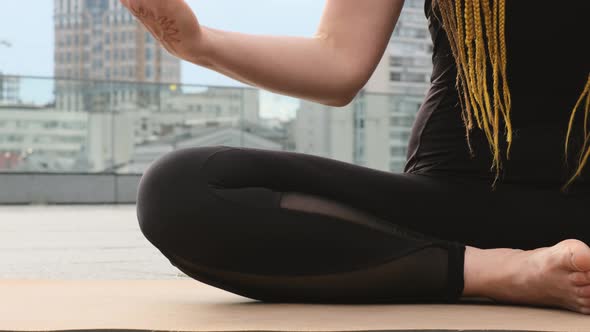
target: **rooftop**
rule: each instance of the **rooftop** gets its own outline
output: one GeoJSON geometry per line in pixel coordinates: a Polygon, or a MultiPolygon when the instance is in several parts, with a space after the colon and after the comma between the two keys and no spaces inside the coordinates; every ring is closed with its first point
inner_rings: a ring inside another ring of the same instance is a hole
{"type": "Polygon", "coordinates": [[[63,330],[96,331],[103,328],[112,331],[138,330],[143,331],[407,331],[588,331],[590,317],[563,310],[501,305],[475,299],[459,304],[413,304],[345,305],[262,303],[218,289],[183,276],[163,255],[144,238],[137,222],[134,205],[98,205],[94,206],[72,205],[54,206],[0,206],[0,330],[36,331],[63,330]]]}
{"type": "Polygon", "coordinates": [[[184,275],[166,259],[141,233],[133,205],[111,206],[0,206],[0,273],[0,279],[147,279],[177,279],[184,275]]]}

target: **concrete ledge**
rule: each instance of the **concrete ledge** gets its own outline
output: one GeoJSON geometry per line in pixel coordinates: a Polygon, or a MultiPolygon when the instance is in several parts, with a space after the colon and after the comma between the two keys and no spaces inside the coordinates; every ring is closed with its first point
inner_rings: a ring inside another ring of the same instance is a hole
{"type": "Polygon", "coordinates": [[[53,174],[49,173],[37,174],[15,173],[0,173],[0,183],[3,187],[0,191],[0,204],[132,204],[136,202],[137,188],[141,175],[134,174],[130,175],[112,174],[53,174]]]}

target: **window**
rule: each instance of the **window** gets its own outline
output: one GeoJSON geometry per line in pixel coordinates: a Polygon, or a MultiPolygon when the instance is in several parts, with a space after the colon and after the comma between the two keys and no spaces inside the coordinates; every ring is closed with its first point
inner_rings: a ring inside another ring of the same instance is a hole
{"type": "Polygon", "coordinates": [[[394,131],[393,130],[390,134],[390,138],[396,140],[403,141],[401,142],[407,141],[409,140],[410,134],[410,133],[404,131],[398,130],[394,131]]]}
{"type": "Polygon", "coordinates": [[[417,73],[405,73],[404,77],[404,81],[415,82],[421,83],[422,82],[427,82],[427,77],[425,74],[417,73]]]}
{"type": "Polygon", "coordinates": [[[407,149],[406,147],[398,146],[394,146],[392,147],[391,148],[391,155],[394,156],[405,156],[407,153],[407,149]]]}
{"type": "Polygon", "coordinates": [[[408,127],[413,125],[414,118],[409,116],[392,116],[390,119],[390,125],[393,126],[397,126],[408,127]]]}
{"type": "Polygon", "coordinates": [[[390,56],[390,66],[404,66],[404,58],[399,56],[390,56]]]}

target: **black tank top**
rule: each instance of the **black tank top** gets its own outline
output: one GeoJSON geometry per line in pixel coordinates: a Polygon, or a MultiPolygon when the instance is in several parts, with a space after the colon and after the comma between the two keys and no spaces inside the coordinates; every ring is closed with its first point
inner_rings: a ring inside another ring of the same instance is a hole
{"type": "MultiPolygon", "coordinates": [[[[571,112],[580,96],[590,73],[590,0],[549,1],[506,0],[506,13],[507,74],[512,98],[513,143],[510,160],[503,159],[504,167],[502,182],[527,184],[554,188],[563,185],[573,169],[564,167],[564,148],[568,122],[571,112]]],[[[447,36],[439,19],[440,13],[433,13],[432,0],[426,0],[425,10],[434,46],[431,86],[417,116],[409,143],[408,156],[405,172],[420,174],[449,176],[478,181],[493,181],[495,173],[491,171],[492,155],[483,132],[475,127],[471,134],[471,141],[476,156],[470,159],[456,87],[456,67],[447,36]]],[[[583,135],[578,130],[570,154],[577,154],[583,135]]],[[[585,187],[590,181],[581,179],[577,182],[585,187]]],[[[579,116],[576,121],[579,130],[583,118],[579,116]]],[[[584,174],[590,175],[589,165],[584,174]]],[[[569,166],[576,164],[573,158],[569,166]]]]}

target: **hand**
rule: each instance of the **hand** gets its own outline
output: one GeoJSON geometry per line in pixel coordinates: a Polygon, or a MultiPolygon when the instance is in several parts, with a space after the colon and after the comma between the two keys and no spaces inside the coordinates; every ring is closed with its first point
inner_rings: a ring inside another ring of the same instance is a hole
{"type": "Polygon", "coordinates": [[[194,58],[198,58],[204,50],[202,32],[200,25],[194,13],[184,0],[120,0],[123,5],[139,20],[167,51],[176,56],[188,60],[194,58]]]}

